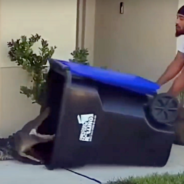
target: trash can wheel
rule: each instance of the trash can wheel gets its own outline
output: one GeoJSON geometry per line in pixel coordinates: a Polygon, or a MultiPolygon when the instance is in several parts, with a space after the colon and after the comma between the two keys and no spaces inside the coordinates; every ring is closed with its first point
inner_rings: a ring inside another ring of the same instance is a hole
{"type": "Polygon", "coordinates": [[[158,123],[170,125],[174,125],[173,124],[176,120],[178,116],[178,112],[179,106],[178,100],[174,97],[167,94],[161,93],[163,94],[159,94],[154,97],[149,104],[149,113],[153,120],[158,123]]]}

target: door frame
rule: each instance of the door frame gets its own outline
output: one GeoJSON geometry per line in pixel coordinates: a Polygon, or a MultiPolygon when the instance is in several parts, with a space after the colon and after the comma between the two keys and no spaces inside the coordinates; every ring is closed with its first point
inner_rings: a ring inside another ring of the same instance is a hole
{"type": "Polygon", "coordinates": [[[88,62],[92,65],[94,64],[94,51],[95,33],[95,23],[96,5],[96,0],[77,0],[77,20],[76,39],[76,48],[87,48],[89,52],[88,62]]]}
{"type": "Polygon", "coordinates": [[[84,48],[85,40],[85,30],[86,14],[86,0],[77,0],[77,16],[76,25],[77,23],[76,28],[76,48],[84,48]]]}

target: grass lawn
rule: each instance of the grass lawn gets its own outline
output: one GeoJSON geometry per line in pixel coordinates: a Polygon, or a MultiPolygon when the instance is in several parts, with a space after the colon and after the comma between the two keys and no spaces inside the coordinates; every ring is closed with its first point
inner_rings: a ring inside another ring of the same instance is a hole
{"type": "Polygon", "coordinates": [[[145,177],[130,178],[125,180],[121,180],[121,178],[119,181],[109,182],[106,184],[184,184],[184,173],[176,175],[165,174],[163,175],[156,175],[156,174],[145,177]]]}

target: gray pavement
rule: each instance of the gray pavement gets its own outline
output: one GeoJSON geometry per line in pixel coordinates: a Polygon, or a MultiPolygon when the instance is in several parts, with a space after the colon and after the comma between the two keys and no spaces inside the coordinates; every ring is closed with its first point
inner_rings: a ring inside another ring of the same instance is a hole
{"type": "MultiPolygon", "coordinates": [[[[43,166],[39,166],[27,165],[12,161],[2,161],[0,164],[0,179],[2,184],[60,184],[95,184],[95,182],[82,177],[65,170],[59,170],[49,171],[43,166]]],[[[132,167],[117,167],[115,166],[111,167],[93,166],[88,166],[78,169],[73,170],[83,174],[101,181],[103,183],[107,182],[107,181],[121,178],[125,178],[131,176],[143,176],[154,173],[164,173],[166,172],[176,174],[180,172],[184,172],[184,146],[179,146],[173,145],[170,157],[168,162],[166,166],[162,168],[132,167]]]]}

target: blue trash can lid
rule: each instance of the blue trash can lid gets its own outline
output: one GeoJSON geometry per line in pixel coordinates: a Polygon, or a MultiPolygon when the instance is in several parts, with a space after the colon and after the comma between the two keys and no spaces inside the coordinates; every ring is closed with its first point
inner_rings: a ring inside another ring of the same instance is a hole
{"type": "Polygon", "coordinates": [[[148,94],[152,95],[157,93],[157,91],[160,87],[159,85],[151,81],[135,75],[122,73],[121,72],[113,71],[108,69],[104,69],[76,63],[72,62],[65,61],[53,59],[51,59],[50,61],[51,67],[53,61],[63,65],[70,69],[70,71],[74,74],[79,76],[88,78],[113,86],[121,87],[122,88],[132,91],[142,94],[148,94]]]}

